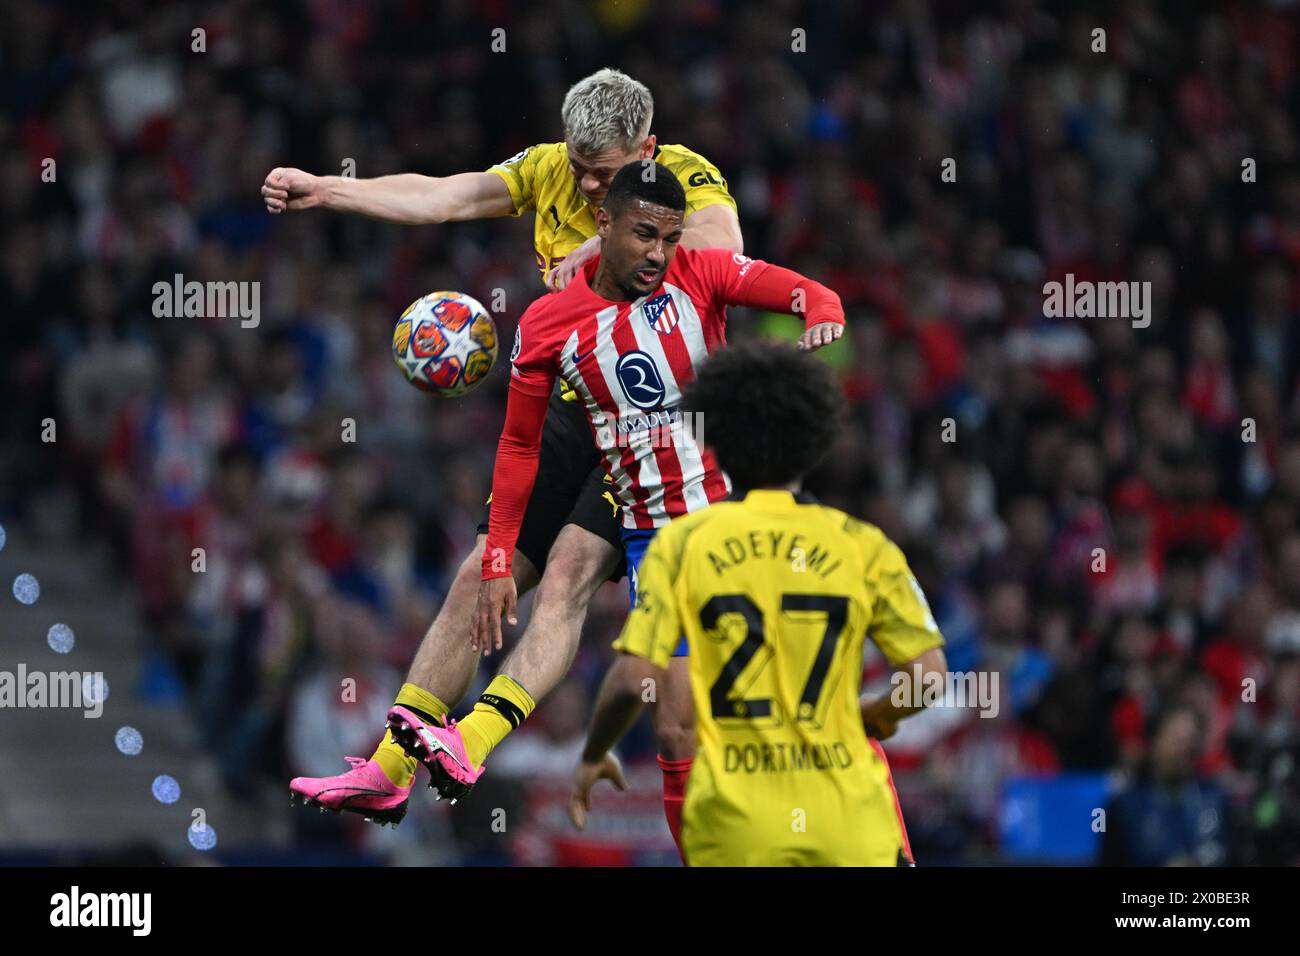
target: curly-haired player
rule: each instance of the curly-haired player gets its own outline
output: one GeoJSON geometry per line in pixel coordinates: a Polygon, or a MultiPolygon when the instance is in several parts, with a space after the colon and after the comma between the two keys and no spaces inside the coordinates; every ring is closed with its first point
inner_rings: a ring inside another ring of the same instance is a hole
{"type": "Polygon", "coordinates": [[[734,484],[731,499],[682,516],[658,531],[640,563],[636,604],[615,647],[622,652],[602,685],[570,804],[575,824],[585,826],[591,786],[603,776],[620,782],[621,773],[609,750],[639,716],[647,682],[661,683],[684,633],[696,719],[697,750],[683,809],[682,843],[690,865],[896,865],[910,863],[910,852],[884,754],[862,731],[887,738],[900,719],[918,710],[890,699],[860,700],[862,648],[868,635],[911,681],[946,668],[940,632],[899,548],[878,529],[799,493],[802,477],[827,454],[836,432],[841,401],[836,383],[824,364],[786,344],[741,344],[712,355],[685,390],[681,404],[704,422],[707,445],[734,484]]]}

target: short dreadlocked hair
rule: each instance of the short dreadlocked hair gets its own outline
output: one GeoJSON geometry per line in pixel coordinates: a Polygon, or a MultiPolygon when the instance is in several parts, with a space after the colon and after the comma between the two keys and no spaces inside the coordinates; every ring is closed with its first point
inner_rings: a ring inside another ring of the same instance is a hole
{"type": "Polygon", "coordinates": [[[829,453],[843,414],[843,395],[828,366],[790,344],[764,341],[742,343],[722,349],[703,363],[696,378],[684,389],[682,407],[699,416],[705,443],[711,448],[736,489],[742,490],[789,485],[814,468],[829,453]]]}
{"type": "Polygon", "coordinates": [[[672,172],[660,164],[647,159],[634,161],[625,165],[612,179],[603,204],[612,217],[617,217],[630,202],[637,199],[673,210],[684,212],[687,204],[684,188],[672,172]]]}

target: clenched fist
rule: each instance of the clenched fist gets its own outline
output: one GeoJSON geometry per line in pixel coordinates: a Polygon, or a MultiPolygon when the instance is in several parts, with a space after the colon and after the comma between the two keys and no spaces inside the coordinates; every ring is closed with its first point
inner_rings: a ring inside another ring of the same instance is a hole
{"type": "Polygon", "coordinates": [[[312,208],[321,204],[321,178],[296,168],[284,167],[277,167],[268,174],[261,189],[261,193],[269,213],[280,213],[287,210],[294,211],[312,208]]]}

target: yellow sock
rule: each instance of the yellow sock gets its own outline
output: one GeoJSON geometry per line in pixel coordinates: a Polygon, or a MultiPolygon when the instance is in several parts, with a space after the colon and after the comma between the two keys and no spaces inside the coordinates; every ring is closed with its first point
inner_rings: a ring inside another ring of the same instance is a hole
{"type": "Polygon", "coordinates": [[[403,684],[395,700],[396,705],[403,706],[422,716],[443,722],[450,707],[432,693],[417,685],[408,682],[403,684]]]}
{"type": "MultiPolygon", "coordinates": [[[[420,761],[410,756],[393,740],[391,732],[386,731],[383,740],[372,757],[392,783],[398,786],[410,786],[420,761]]],[[[441,722],[449,709],[446,704],[431,693],[415,684],[405,683],[400,690],[394,703],[417,712],[421,716],[441,722]]]]}
{"type": "Polygon", "coordinates": [[[469,757],[476,769],[481,767],[487,756],[512,730],[517,729],[535,708],[535,702],[525,689],[507,675],[498,675],[490,683],[470,714],[458,724],[469,757]]]}

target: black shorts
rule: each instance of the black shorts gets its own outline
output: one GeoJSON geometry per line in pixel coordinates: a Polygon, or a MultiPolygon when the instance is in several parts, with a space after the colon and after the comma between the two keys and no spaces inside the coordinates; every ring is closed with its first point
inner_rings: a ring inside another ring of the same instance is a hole
{"type": "MultiPolygon", "coordinates": [[[[541,573],[545,567],[549,552],[564,525],[572,523],[605,539],[622,555],[621,520],[620,510],[593,440],[586,413],[578,402],[565,401],[553,393],[544,425],[536,481],[527,505],[516,547],[541,573]]],[[[609,580],[616,581],[626,576],[625,560],[621,558],[609,580]]],[[[486,503],[478,534],[486,534],[489,526],[490,506],[486,503]]]]}

